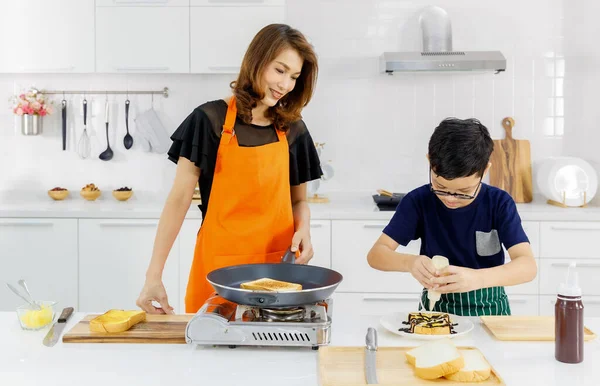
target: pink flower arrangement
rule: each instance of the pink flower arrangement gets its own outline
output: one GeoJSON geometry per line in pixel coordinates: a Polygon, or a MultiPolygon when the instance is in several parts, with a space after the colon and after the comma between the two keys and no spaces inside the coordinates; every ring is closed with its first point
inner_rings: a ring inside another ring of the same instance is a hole
{"type": "Polygon", "coordinates": [[[38,92],[28,91],[12,98],[12,104],[11,108],[14,114],[22,116],[22,114],[45,116],[53,113],[52,102],[46,100],[45,96],[38,92]]]}

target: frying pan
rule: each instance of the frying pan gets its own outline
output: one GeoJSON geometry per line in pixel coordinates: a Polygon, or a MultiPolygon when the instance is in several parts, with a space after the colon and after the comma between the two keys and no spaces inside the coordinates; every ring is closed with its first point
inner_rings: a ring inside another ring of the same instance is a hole
{"type": "Polygon", "coordinates": [[[341,274],[331,269],[315,266],[295,264],[295,254],[289,250],[283,257],[281,263],[248,264],[225,267],[212,271],[207,275],[207,279],[218,295],[236,304],[254,306],[278,308],[291,307],[317,303],[329,298],[344,278],[341,274]],[[301,284],[303,290],[284,292],[278,292],[249,290],[240,288],[241,283],[257,280],[257,279],[265,278],[301,284]]]}

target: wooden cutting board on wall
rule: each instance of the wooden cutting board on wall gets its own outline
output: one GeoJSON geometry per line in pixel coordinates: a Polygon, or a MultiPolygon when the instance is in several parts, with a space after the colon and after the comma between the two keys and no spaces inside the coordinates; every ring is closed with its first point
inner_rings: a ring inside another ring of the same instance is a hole
{"type": "Polygon", "coordinates": [[[520,203],[527,203],[532,201],[533,197],[532,171],[530,149],[530,142],[527,140],[517,140],[512,137],[512,130],[515,124],[513,117],[508,117],[501,120],[506,133],[506,138],[499,140],[494,140],[494,149],[490,160],[492,164],[490,171],[490,185],[503,189],[511,195],[515,202],[520,203]]]}

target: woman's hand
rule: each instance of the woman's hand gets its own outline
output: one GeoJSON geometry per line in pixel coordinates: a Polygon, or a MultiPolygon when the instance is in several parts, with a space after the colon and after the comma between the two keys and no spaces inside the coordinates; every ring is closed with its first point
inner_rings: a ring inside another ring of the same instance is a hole
{"type": "Polygon", "coordinates": [[[310,236],[310,227],[305,227],[296,231],[292,239],[291,251],[294,252],[300,250],[300,256],[297,257],[296,262],[298,264],[307,264],[312,258],[314,254],[313,248],[310,236]]]}
{"type": "Polygon", "coordinates": [[[479,270],[463,267],[451,265],[439,271],[439,276],[431,279],[430,283],[434,286],[435,290],[441,293],[448,293],[467,292],[482,288],[483,284],[479,270]]]}
{"type": "Polygon", "coordinates": [[[424,287],[428,289],[433,287],[430,280],[435,277],[436,269],[431,260],[428,256],[420,255],[414,259],[410,272],[415,279],[424,287]]]}
{"type": "Polygon", "coordinates": [[[174,314],[173,308],[169,304],[167,294],[163,284],[161,280],[146,280],[143,288],[136,302],[136,305],[148,313],[153,314],[174,314]],[[159,303],[161,307],[156,307],[151,303],[154,301],[159,303]]]}

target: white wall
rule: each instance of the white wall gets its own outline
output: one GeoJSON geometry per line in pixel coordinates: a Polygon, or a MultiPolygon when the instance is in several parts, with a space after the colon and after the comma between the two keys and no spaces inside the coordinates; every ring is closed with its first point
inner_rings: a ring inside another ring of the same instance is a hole
{"type": "MultiPolygon", "coordinates": [[[[570,153],[589,148],[588,156],[599,157],[592,151],[593,145],[580,146],[582,133],[576,130],[578,125],[598,137],[594,124],[597,112],[588,98],[597,87],[587,83],[587,78],[567,79],[576,66],[562,56],[578,29],[570,29],[581,23],[572,10],[563,9],[564,0],[505,1],[499,2],[472,0],[439,0],[436,4],[446,9],[451,17],[455,50],[501,50],[507,58],[507,72],[497,75],[382,75],[377,72],[377,56],[385,50],[417,50],[421,48],[421,37],[417,22],[418,11],[430,1],[354,0],[288,0],[287,12],[288,22],[305,33],[314,44],[320,58],[321,69],[317,92],[303,115],[315,141],[326,143],[324,154],[336,168],[336,177],[324,185],[328,191],[359,190],[374,192],[378,187],[403,192],[427,181],[426,149],[429,136],[438,122],[447,116],[478,117],[498,139],[504,135],[500,122],[507,115],[516,119],[514,137],[531,140],[533,161],[547,156],[563,154],[563,141],[571,144],[570,153]],[[578,108],[592,108],[585,116],[567,110],[570,101],[565,101],[565,112],[555,111],[554,104],[561,92],[573,100],[588,100],[587,105],[578,108]]],[[[142,190],[166,193],[174,174],[174,165],[163,155],[147,154],[136,148],[126,152],[122,144],[125,128],[122,116],[124,97],[109,96],[119,108],[119,116],[113,120],[113,142],[117,141],[115,158],[109,162],[99,161],[96,156],[106,147],[101,119],[91,123],[99,136],[92,139],[95,156],[90,160],[80,160],[74,151],[74,143],[70,140],[68,153],[61,150],[59,113],[45,120],[43,137],[23,137],[14,129],[12,113],[6,108],[0,109],[0,190],[26,187],[44,190],[60,184],[75,190],[89,182],[110,188],[126,185],[142,190]]],[[[0,99],[5,101],[15,92],[30,85],[46,89],[160,89],[166,85],[171,91],[170,98],[154,97],[154,104],[171,133],[193,108],[207,100],[221,98],[227,94],[230,75],[10,75],[4,74],[0,76],[0,99]]],[[[150,96],[130,96],[133,114],[150,106],[150,96]]],[[[592,37],[600,35],[595,31],[576,54],[588,58],[586,49],[598,50],[592,37]]],[[[590,59],[584,63],[596,83],[600,78],[590,59]]],[[[82,129],[81,116],[69,128],[79,136],[82,129]]],[[[595,29],[597,25],[588,12],[586,28],[595,29]]],[[[68,98],[79,105],[82,96],[68,98]]],[[[94,96],[98,102],[104,102],[104,96],[94,96]]]]}

